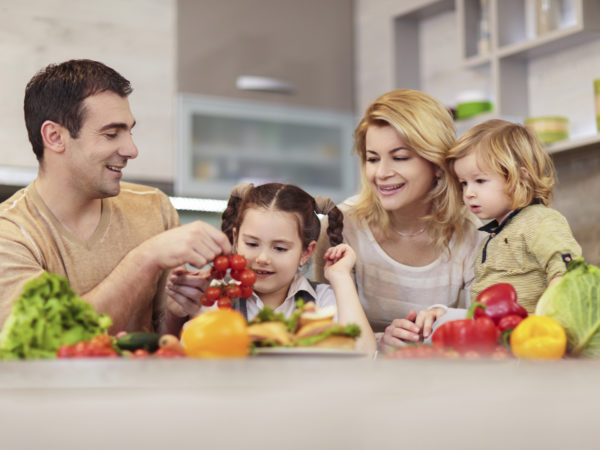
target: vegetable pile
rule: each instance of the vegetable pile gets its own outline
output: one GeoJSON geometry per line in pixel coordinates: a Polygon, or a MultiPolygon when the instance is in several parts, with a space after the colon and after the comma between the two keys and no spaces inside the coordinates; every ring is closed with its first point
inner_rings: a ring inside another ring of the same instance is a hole
{"type": "Polygon", "coordinates": [[[567,271],[559,281],[548,288],[541,297],[536,308],[536,314],[553,318],[565,329],[567,337],[567,351],[571,356],[600,357],[600,268],[585,263],[584,259],[580,258],[570,262],[568,266],[567,271]]]}
{"type": "Polygon", "coordinates": [[[99,334],[106,333],[112,322],[108,315],[95,313],[93,306],[79,298],[71,288],[66,278],[55,274],[45,273],[39,277],[28,282],[19,298],[14,302],[12,310],[0,333],[0,357],[4,359],[35,358],[54,358],[58,348],[65,343],[71,345],[81,341],[87,341],[99,334]]]}

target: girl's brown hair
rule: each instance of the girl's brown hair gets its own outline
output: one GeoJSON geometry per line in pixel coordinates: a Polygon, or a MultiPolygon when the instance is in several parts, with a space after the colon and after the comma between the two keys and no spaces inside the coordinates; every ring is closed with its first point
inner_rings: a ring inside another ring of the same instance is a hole
{"type": "Polygon", "coordinates": [[[362,188],[357,202],[349,212],[369,225],[376,225],[388,236],[390,232],[390,222],[388,213],[382,206],[378,196],[366,178],[366,131],[371,127],[391,126],[397,131],[405,144],[418,155],[440,169],[441,174],[432,186],[429,196],[431,203],[431,210],[429,215],[423,218],[434,246],[441,251],[446,250],[453,235],[460,241],[467,226],[467,219],[459,190],[449,180],[449,174],[445,161],[446,154],[455,142],[455,132],[453,120],[448,110],[437,100],[423,92],[407,89],[398,89],[382,95],[369,106],[355,131],[355,151],[361,159],[361,172],[362,188]]]}
{"type": "Polygon", "coordinates": [[[552,202],[553,195],[552,191],[556,181],[554,165],[550,157],[544,150],[535,134],[522,125],[498,119],[494,119],[476,125],[467,131],[457,142],[448,155],[448,165],[455,179],[454,164],[457,159],[464,157],[474,152],[478,163],[482,165],[482,170],[488,169],[504,177],[506,181],[506,192],[513,200],[512,209],[522,208],[528,205],[534,200],[538,200],[548,207],[552,202]]]}
{"type": "Polygon", "coordinates": [[[251,208],[263,208],[267,210],[289,212],[295,214],[298,220],[298,233],[301,238],[303,250],[306,250],[312,241],[317,241],[320,233],[321,225],[318,214],[327,214],[329,223],[327,232],[332,246],[342,243],[343,215],[332,200],[325,197],[313,197],[299,187],[290,184],[270,183],[261,185],[241,184],[233,188],[226,208],[222,215],[221,229],[233,243],[234,239],[233,230],[239,230],[247,210],[251,208]]]}

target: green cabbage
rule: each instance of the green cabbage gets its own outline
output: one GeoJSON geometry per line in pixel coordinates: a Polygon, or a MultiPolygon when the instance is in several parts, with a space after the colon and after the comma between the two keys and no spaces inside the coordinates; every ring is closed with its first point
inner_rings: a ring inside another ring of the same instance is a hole
{"type": "Polygon", "coordinates": [[[537,305],[535,314],[552,317],[560,323],[566,331],[568,342],[567,350],[569,354],[590,357],[600,357],[600,268],[587,264],[580,258],[570,262],[567,271],[559,281],[547,289],[541,297],[537,305]]]}
{"type": "Polygon", "coordinates": [[[6,320],[0,334],[0,358],[7,359],[32,358],[50,358],[55,357],[57,349],[64,344],[72,345],[80,341],[86,341],[99,334],[106,333],[112,322],[108,315],[96,313],[92,305],[79,298],[71,288],[66,278],[45,272],[39,277],[28,282],[24,287],[22,294],[13,304],[11,313],[6,320]]]}

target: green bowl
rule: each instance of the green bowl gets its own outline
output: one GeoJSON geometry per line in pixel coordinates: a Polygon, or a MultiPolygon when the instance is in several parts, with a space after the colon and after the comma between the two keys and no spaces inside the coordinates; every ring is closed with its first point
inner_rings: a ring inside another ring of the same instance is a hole
{"type": "Polygon", "coordinates": [[[460,120],[470,118],[483,113],[491,111],[493,107],[492,103],[489,101],[471,101],[469,102],[459,103],[456,108],[456,117],[460,120]]]}

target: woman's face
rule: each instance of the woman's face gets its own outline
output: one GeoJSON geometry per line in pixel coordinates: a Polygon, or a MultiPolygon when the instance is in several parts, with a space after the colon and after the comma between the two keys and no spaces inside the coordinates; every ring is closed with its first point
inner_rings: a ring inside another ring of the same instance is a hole
{"type": "Polygon", "coordinates": [[[433,187],[435,178],[441,174],[441,170],[431,163],[418,155],[404,143],[399,134],[392,126],[370,126],[366,133],[366,156],[365,169],[366,177],[371,187],[379,198],[384,209],[389,212],[395,211],[414,212],[421,214],[424,208],[428,210],[427,196],[433,187]]]}

